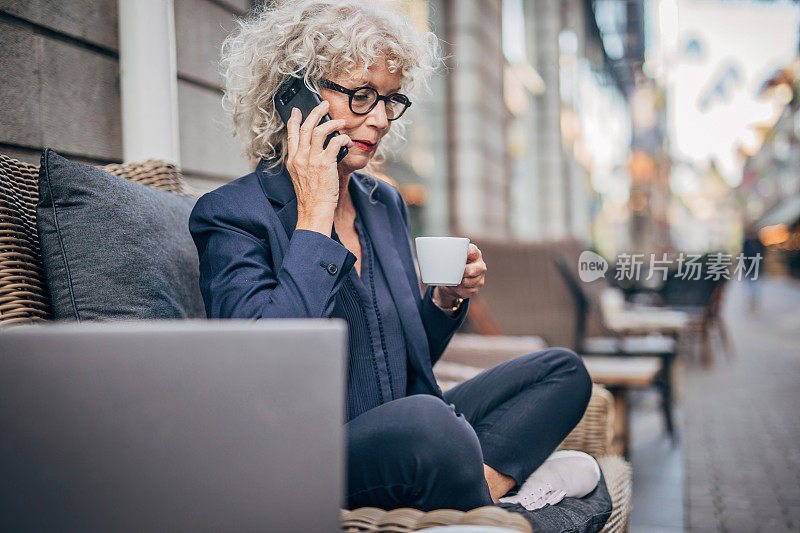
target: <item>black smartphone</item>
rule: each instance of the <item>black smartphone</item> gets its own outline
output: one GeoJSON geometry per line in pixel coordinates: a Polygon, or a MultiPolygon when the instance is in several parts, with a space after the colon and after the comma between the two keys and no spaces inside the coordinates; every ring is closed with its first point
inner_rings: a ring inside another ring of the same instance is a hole
{"type": "MultiPolygon", "coordinates": [[[[313,109],[321,103],[321,99],[318,95],[307,88],[301,77],[290,77],[280,86],[273,100],[275,107],[286,125],[291,115],[292,108],[298,108],[302,114],[302,120],[305,120],[313,109]]],[[[341,162],[348,152],[348,148],[342,145],[337,156],[337,163],[341,162]]],[[[339,132],[334,131],[327,136],[323,144],[323,149],[327,147],[331,139],[339,135],[339,132]]],[[[321,119],[319,124],[330,121],[331,117],[326,113],[321,119]]]]}

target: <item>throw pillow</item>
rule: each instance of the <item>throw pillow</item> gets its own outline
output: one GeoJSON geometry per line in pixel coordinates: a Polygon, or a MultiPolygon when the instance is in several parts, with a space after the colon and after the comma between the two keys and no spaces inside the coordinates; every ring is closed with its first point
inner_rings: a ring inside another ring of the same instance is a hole
{"type": "Polygon", "coordinates": [[[43,262],[55,319],[88,320],[206,318],[199,287],[199,271],[197,254],[188,229],[188,219],[196,198],[163,191],[118,177],[91,166],[71,162],[46,148],[42,154],[39,178],[39,200],[37,206],[37,225],[43,262]]]}

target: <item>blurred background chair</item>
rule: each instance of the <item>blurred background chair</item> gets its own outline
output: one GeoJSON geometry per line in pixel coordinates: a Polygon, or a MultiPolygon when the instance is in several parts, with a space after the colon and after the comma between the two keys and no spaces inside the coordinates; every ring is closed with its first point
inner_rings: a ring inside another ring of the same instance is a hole
{"type": "MultiPolygon", "coordinates": [[[[672,413],[672,364],[677,352],[676,337],[685,325],[688,318],[686,314],[669,309],[649,308],[627,308],[618,291],[612,290],[604,278],[586,283],[579,281],[575,273],[580,253],[588,248],[574,238],[544,242],[524,242],[496,240],[477,240],[489,268],[486,283],[478,297],[471,302],[466,329],[472,333],[488,335],[495,339],[490,350],[484,350],[484,358],[496,364],[511,357],[540,349],[532,339],[538,336],[545,345],[567,347],[582,355],[595,381],[609,386],[617,401],[620,446],[623,453],[628,451],[628,426],[627,389],[657,385],[661,395],[666,429],[671,436],[676,434],[672,413]],[[659,364],[656,377],[651,375],[652,361],[635,363],[632,358],[657,358],[659,364]],[[606,324],[606,313],[612,317],[615,329],[606,324]],[[530,349],[524,349],[521,338],[529,339],[530,349]]],[[[464,353],[455,351],[456,341],[454,348],[444,354],[443,360],[474,364],[464,353]]]]}
{"type": "Polygon", "coordinates": [[[622,297],[615,297],[615,289],[606,286],[600,298],[606,303],[594,303],[595,307],[599,308],[598,319],[601,326],[609,335],[604,336],[586,337],[586,322],[593,303],[563,253],[558,252],[553,255],[553,260],[570,291],[576,309],[575,320],[575,339],[577,352],[583,355],[595,356],[656,357],[662,360],[658,378],[654,381],[661,394],[661,402],[667,431],[671,438],[676,439],[676,434],[672,412],[672,364],[677,355],[678,343],[676,337],[663,334],[664,328],[676,334],[681,330],[672,327],[682,328],[688,320],[688,316],[680,315],[676,317],[673,311],[654,308],[626,311],[632,315],[628,320],[618,318],[614,321],[618,328],[611,328],[606,322],[606,316],[624,312],[622,297]],[[635,319],[637,313],[649,313],[652,317],[648,322],[649,326],[638,328],[635,319]],[[626,335],[626,328],[648,333],[644,335],[626,335]]]}
{"type": "Polygon", "coordinates": [[[729,357],[733,356],[733,348],[721,312],[721,306],[727,285],[728,280],[723,277],[717,280],[709,279],[682,279],[675,276],[669,276],[661,291],[661,299],[666,304],[682,310],[690,315],[686,330],[687,336],[687,344],[691,344],[693,357],[698,356],[703,367],[708,368],[714,363],[714,353],[712,339],[712,334],[716,331],[719,335],[725,355],[729,357]]]}

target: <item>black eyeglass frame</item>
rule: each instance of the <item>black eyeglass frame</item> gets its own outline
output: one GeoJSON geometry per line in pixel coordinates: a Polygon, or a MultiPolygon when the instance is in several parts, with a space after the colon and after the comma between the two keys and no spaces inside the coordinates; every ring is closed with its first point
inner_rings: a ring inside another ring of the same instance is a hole
{"type": "Polygon", "coordinates": [[[393,98],[401,96],[404,100],[404,107],[396,117],[389,118],[387,114],[387,121],[393,121],[401,117],[410,106],[411,108],[412,103],[407,96],[401,93],[393,93],[385,96],[380,94],[377,90],[369,86],[363,86],[353,89],[349,89],[329,80],[323,78],[319,82],[320,86],[326,88],[348,95],[349,99],[349,105],[351,112],[357,115],[365,115],[371,112],[382,99],[387,107],[393,98]],[[361,112],[356,112],[353,108],[353,98],[356,93],[363,89],[368,89],[374,92],[377,96],[375,100],[367,111],[361,112]]]}

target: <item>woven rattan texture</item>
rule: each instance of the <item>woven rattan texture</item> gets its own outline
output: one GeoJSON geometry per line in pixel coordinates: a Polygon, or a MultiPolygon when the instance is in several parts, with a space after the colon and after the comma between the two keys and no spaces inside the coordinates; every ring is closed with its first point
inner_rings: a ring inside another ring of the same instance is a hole
{"type": "Polygon", "coordinates": [[[560,445],[557,449],[566,450],[578,450],[583,451],[595,457],[600,457],[608,454],[613,436],[614,420],[613,397],[610,392],[600,385],[594,385],[591,397],[585,413],[580,422],[560,445]]]}
{"type": "Polygon", "coordinates": [[[603,473],[607,487],[613,503],[613,510],[601,533],[620,533],[628,530],[628,521],[632,508],[631,502],[632,494],[632,472],[631,465],[618,455],[608,455],[597,459],[603,473]]]}
{"type": "Polygon", "coordinates": [[[4,324],[25,323],[48,319],[52,316],[45,280],[36,227],[36,205],[38,197],[38,167],[0,155],[0,322],[4,324]]]}
{"type": "Polygon", "coordinates": [[[466,512],[449,509],[442,509],[426,512],[408,508],[404,508],[387,511],[370,507],[361,508],[350,511],[342,510],[341,531],[348,532],[364,532],[401,533],[439,526],[460,525],[470,525],[502,527],[521,532],[532,533],[532,528],[530,524],[522,515],[508,511],[499,507],[485,506],[466,512]]]}
{"type": "MultiPolygon", "coordinates": [[[[45,279],[36,226],[36,204],[38,200],[38,166],[0,155],[0,323],[4,326],[52,319],[52,312],[45,279]]],[[[173,165],[157,160],[109,165],[101,168],[106,171],[133,181],[173,193],[183,193],[184,182],[178,169],[173,165]]]]}
{"type": "Polygon", "coordinates": [[[179,194],[183,193],[185,184],[182,175],[176,166],[161,160],[150,159],[138,162],[119,164],[111,164],[100,168],[105,171],[120,177],[128,179],[135,182],[169,192],[179,194]]]}

